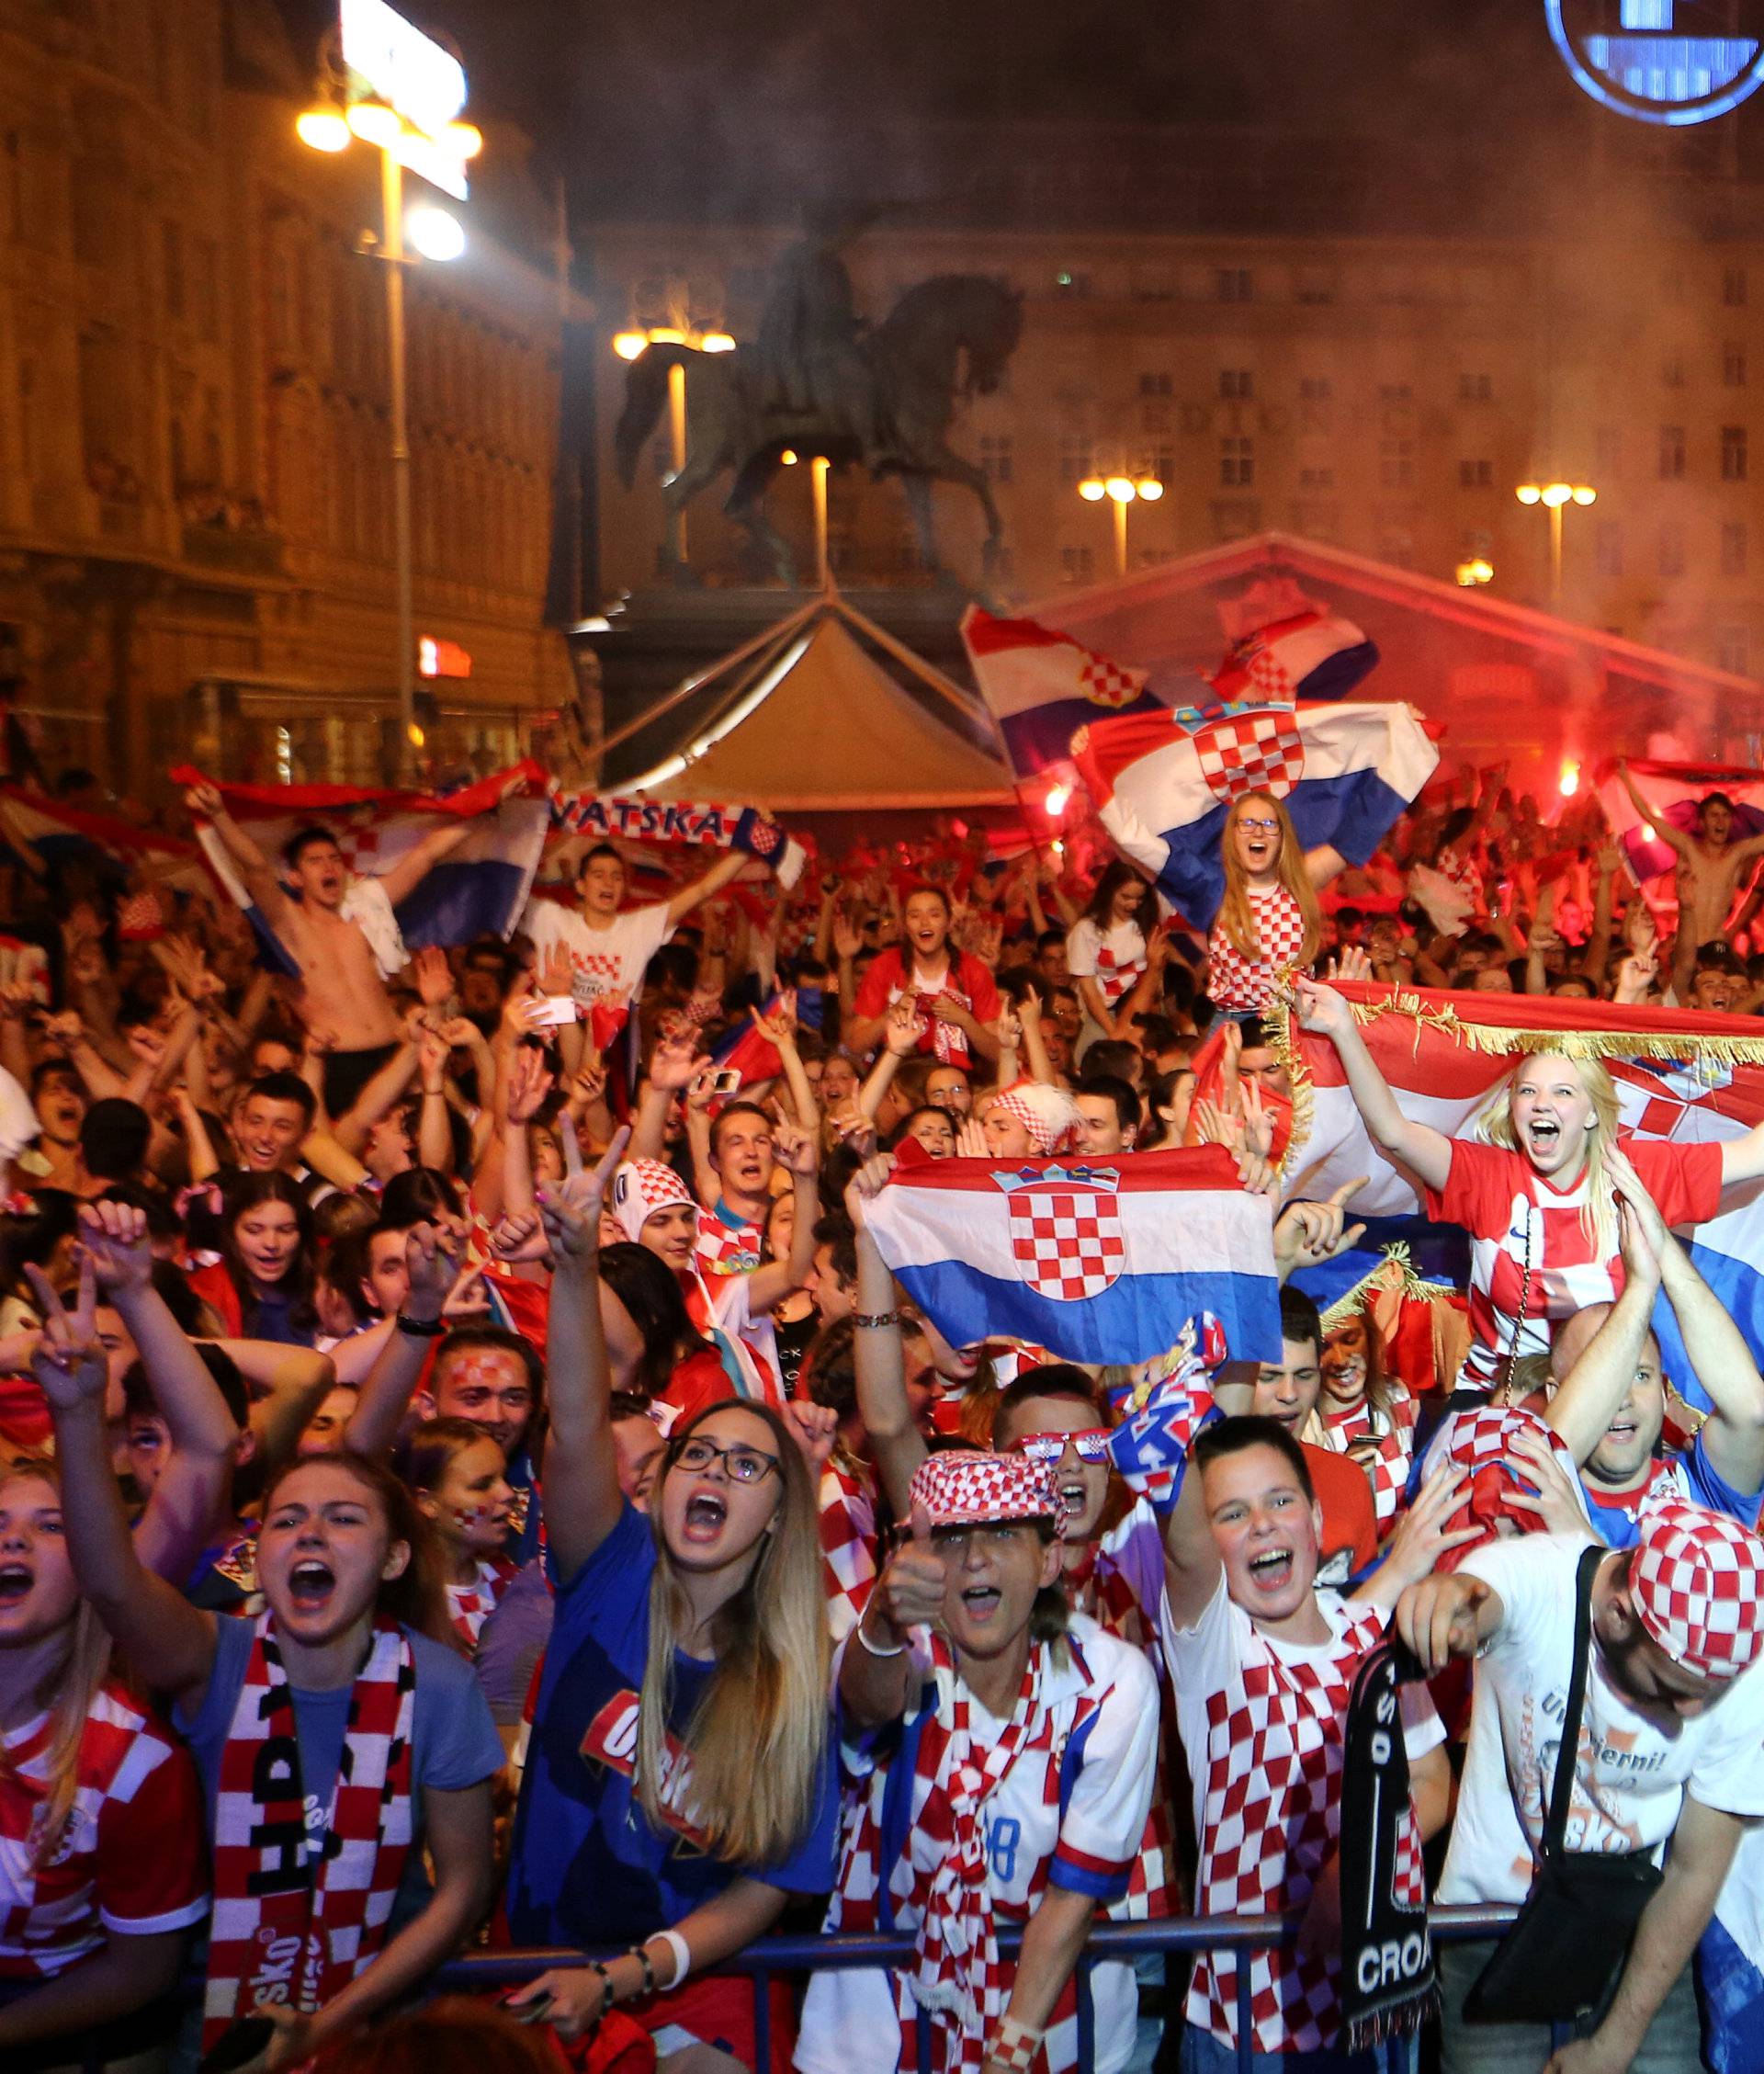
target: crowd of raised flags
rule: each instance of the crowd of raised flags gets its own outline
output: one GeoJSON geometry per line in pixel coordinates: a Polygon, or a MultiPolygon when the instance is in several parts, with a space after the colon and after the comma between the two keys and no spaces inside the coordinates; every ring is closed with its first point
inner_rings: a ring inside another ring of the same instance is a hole
{"type": "Polygon", "coordinates": [[[1213,674],[1125,667],[1044,628],[970,611],[964,637],[1023,793],[1020,822],[813,843],[749,803],[669,804],[563,788],[530,764],[430,793],[253,785],[178,770],[188,818],[148,828],[74,774],[0,788],[0,2066],[334,2069],[425,2033],[413,2010],[462,1950],[533,1952],[501,2013],[447,2004],[458,2036],[507,2067],[864,2074],[1262,2069],[1764,2069],[1764,940],[1757,923],[1764,775],[1636,762],[1549,822],[1503,771],[1454,770],[1408,707],[1381,699],[1366,636],[1283,584],[1235,604],[1213,674]],[[730,1959],[777,1928],[901,1936],[908,1960],[772,1977],[764,2023],[730,1959]],[[1217,1949],[1080,1965],[1093,1926],[1216,1921],[1217,1949]],[[1513,1930],[1433,1945],[1428,1902],[1524,1906],[1513,1930]]]}

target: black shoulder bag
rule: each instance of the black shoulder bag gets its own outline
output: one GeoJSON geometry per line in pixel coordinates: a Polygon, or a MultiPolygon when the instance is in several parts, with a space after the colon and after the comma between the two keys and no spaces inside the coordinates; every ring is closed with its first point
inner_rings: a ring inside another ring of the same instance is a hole
{"type": "Polygon", "coordinates": [[[1584,1551],[1577,1567],[1574,1661],[1546,1820],[1532,1889],[1514,1923],[1465,1998],[1464,2018],[1476,2023],[1542,2023],[1569,2021],[1600,2006],[1626,1959],[1636,1924],[1664,1876],[1648,1853],[1567,1853],[1564,1842],[1576,1767],[1590,1653],[1592,1582],[1597,1567],[1610,1550],[1596,1545],[1584,1551]]]}

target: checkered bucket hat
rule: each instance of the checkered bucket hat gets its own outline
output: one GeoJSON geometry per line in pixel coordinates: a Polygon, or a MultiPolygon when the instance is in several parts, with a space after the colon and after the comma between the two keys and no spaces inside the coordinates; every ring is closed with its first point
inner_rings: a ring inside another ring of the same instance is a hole
{"type": "Polygon", "coordinates": [[[1631,1589],[1637,1614],[1650,1636],[1678,1665],[1704,1678],[1724,1682],[1736,1677],[1757,1660],[1764,1636],[1764,1544],[1729,1517],[1677,1500],[1662,1498],[1646,1505],[1631,1572],[1631,1589]]]}
{"type": "Polygon", "coordinates": [[[1061,1510],[1049,1469],[1023,1456],[963,1450],[944,1450],[929,1456],[912,1476],[909,1505],[923,1504],[934,1529],[1045,1519],[1057,1520],[1061,1510]]]}

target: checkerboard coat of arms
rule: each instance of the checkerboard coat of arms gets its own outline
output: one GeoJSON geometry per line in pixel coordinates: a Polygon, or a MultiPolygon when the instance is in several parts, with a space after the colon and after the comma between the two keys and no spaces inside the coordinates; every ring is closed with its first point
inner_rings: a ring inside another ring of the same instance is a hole
{"type": "Polygon", "coordinates": [[[1041,1171],[992,1176],[1009,1196],[1010,1235],[1013,1261],[1022,1282],[1037,1294],[1056,1301],[1073,1301],[1101,1294],[1118,1278],[1125,1264],[1125,1241],[1119,1213],[1118,1170],[1050,1167],[1041,1171]]]}
{"type": "Polygon", "coordinates": [[[1294,709],[1283,708],[1235,712],[1198,730],[1193,739],[1201,771],[1212,793],[1228,802],[1253,791],[1267,791],[1279,798],[1287,795],[1303,776],[1306,765],[1305,749],[1294,709]]]}

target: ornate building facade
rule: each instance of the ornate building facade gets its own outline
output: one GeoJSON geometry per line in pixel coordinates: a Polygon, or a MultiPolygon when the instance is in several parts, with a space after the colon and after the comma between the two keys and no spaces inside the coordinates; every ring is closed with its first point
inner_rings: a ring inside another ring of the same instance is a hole
{"type": "MultiPolygon", "coordinates": [[[[258,774],[368,781],[377,776],[397,674],[384,284],[357,243],[379,211],[377,157],[364,146],[328,160],[299,145],[291,123],[310,92],[310,53],[294,51],[263,0],[0,0],[0,674],[22,674],[56,761],[85,764],[119,792],[152,793],[168,762],[194,752],[258,774]]],[[[567,697],[571,678],[561,638],[540,623],[549,543],[562,298],[542,264],[516,256],[474,226],[469,258],[452,268],[413,267],[408,292],[417,632],[470,657],[470,676],[424,686],[432,752],[440,765],[489,764],[519,751],[531,716],[567,697]]]]}

